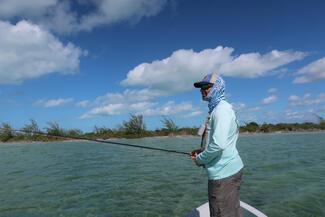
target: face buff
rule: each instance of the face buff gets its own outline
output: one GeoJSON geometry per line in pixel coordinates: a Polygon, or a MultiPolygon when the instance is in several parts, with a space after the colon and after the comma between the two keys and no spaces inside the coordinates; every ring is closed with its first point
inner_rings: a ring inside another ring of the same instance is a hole
{"type": "Polygon", "coordinates": [[[208,95],[202,99],[209,102],[208,106],[209,108],[209,114],[211,114],[211,113],[221,100],[225,100],[226,99],[225,94],[225,83],[223,79],[219,76],[218,77],[216,81],[208,95]]]}

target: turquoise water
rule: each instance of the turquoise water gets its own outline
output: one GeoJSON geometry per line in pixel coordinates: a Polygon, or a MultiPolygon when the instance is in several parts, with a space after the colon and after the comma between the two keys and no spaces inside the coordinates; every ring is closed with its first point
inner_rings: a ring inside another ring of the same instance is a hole
{"type": "MultiPolygon", "coordinates": [[[[190,159],[186,156],[161,152],[87,142],[7,144],[0,145],[0,216],[17,217],[79,217],[83,216],[92,217],[141,217],[162,217],[183,216],[193,208],[199,206],[207,200],[207,179],[204,171],[194,166],[190,159]]],[[[244,173],[241,193],[241,200],[257,208],[270,216],[325,216],[325,133],[311,133],[307,134],[240,135],[238,147],[246,167],[244,173]]],[[[199,143],[199,138],[188,137],[184,138],[150,138],[131,140],[121,140],[130,143],[185,151],[189,151],[197,147],[199,143]]]]}

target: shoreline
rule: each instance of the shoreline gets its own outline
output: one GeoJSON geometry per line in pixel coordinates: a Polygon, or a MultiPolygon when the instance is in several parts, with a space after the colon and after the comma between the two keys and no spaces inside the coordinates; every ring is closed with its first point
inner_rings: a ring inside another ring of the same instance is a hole
{"type": "Polygon", "coordinates": [[[278,131],[263,133],[265,132],[253,132],[251,133],[247,132],[243,132],[238,135],[241,135],[247,136],[252,135],[277,135],[294,134],[306,134],[321,133],[325,133],[325,130],[315,130],[311,131],[278,131]]]}
{"type": "MultiPolygon", "coordinates": [[[[311,131],[278,131],[265,133],[263,132],[243,132],[238,135],[242,136],[248,136],[269,135],[283,135],[306,134],[321,133],[325,133],[325,130],[315,130],[311,131]]],[[[0,141],[0,145],[5,144],[13,144],[17,143],[22,144],[33,144],[42,143],[61,142],[65,143],[76,142],[84,142],[88,140],[78,139],[66,139],[68,140],[63,140],[43,141],[35,141],[19,140],[15,141],[3,142],[0,141]]],[[[127,139],[125,140],[134,139],[138,139],[159,138],[184,138],[191,137],[195,138],[200,136],[192,135],[177,135],[171,136],[165,135],[167,136],[150,136],[135,138],[120,138],[116,137],[102,140],[105,141],[118,140],[122,140],[127,139]]],[[[102,139],[97,139],[100,140],[102,139]]],[[[87,141],[90,142],[92,141],[87,141]]]]}

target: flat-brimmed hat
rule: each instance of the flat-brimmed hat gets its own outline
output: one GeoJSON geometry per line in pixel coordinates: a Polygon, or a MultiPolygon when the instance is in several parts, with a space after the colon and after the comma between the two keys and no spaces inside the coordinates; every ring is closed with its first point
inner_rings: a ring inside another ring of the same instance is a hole
{"type": "Polygon", "coordinates": [[[197,88],[201,88],[202,86],[211,84],[211,85],[215,83],[218,77],[218,74],[216,73],[210,73],[212,74],[207,74],[202,80],[194,83],[194,87],[197,88]]]}

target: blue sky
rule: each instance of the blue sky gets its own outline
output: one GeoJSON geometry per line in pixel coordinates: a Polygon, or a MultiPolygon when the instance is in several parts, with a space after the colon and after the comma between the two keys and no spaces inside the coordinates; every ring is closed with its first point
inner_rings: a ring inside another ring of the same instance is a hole
{"type": "Polygon", "coordinates": [[[162,116],[169,116],[180,126],[198,126],[206,116],[207,106],[200,98],[199,92],[193,88],[193,82],[202,78],[206,73],[217,72],[222,75],[226,82],[229,102],[233,104],[242,123],[253,121],[270,123],[316,121],[314,113],[325,116],[325,25],[325,3],[321,1],[254,1],[134,0],[80,0],[72,2],[57,0],[37,0],[31,1],[5,0],[0,2],[0,122],[8,122],[19,129],[33,117],[42,128],[50,121],[55,121],[65,128],[79,128],[85,131],[92,130],[94,125],[115,128],[131,114],[143,114],[149,130],[161,127],[162,116]]]}

